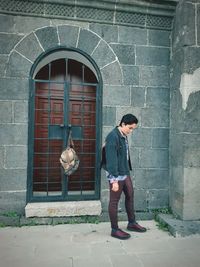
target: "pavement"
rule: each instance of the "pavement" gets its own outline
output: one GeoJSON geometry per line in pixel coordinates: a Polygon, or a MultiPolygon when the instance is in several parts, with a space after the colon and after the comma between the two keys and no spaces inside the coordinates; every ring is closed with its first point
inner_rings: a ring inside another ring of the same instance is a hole
{"type": "MultiPolygon", "coordinates": [[[[16,227],[6,227],[0,228],[0,267],[11,267],[15,266],[24,267],[36,267],[40,266],[45,267],[158,267],[200,267],[200,235],[196,234],[185,237],[174,237],[168,232],[159,229],[157,223],[153,220],[138,221],[149,230],[145,233],[139,233],[131,232],[131,238],[127,240],[119,240],[110,236],[110,222],[102,222],[98,224],[73,224],[30,226],[16,227]]],[[[120,229],[126,229],[126,222],[119,222],[120,229]]]]}

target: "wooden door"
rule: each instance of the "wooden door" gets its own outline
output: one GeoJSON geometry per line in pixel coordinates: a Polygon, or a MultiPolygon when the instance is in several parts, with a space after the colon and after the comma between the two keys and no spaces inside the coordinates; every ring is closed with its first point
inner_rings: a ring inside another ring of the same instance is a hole
{"type": "Polygon", "coordinates": [[[96,90],[97,86],[96,79],[90,70],[81,63],[73,60],[58,60],[46,66],[37,74],[35,82],[35,98],[34,121],[34,141],[32,185],[34,197],[59,197],[63,199],[67,199],[71,196],[90,195],[95,194],[96,178],[96,90]],[[66,177],[63,172],[59,160],[60,155],[67,142],[67,136],[69,132],[69,126],[71,126],[76,151],[80,159],[80,165],[77,171],[73,175],[66,177]],[[68,65],[66,69],[66,61],[68,65]]]}

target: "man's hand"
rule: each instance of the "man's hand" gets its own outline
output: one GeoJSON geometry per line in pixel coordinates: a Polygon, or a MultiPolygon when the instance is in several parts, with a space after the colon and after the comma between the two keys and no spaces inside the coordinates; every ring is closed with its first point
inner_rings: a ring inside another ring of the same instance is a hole
{"type": "Polygon", "coordinates": [[[117,192],[119,190],[119,186],[118,181],[114,181],[112,184],[112,191],[117,192]]]}

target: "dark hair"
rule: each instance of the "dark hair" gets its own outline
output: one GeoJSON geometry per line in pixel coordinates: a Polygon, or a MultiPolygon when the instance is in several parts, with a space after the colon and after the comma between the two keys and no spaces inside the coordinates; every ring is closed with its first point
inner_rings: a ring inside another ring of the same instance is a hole
{"type": "Polygon", "coordinates": [[[122,126],[122,123],[126,124],[125,125],[129,124],[129,125],[133,124],[137,124],[138,123],[138,119],[132,114],[127,114],[123,116],[119,125],[122,126]]]}

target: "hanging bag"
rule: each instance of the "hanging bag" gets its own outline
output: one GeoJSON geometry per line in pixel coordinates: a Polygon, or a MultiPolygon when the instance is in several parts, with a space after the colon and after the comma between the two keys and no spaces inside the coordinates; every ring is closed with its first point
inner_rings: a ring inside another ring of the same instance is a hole
{"type": "Polygon", "coordinates": [[[64,173],[69,176],[70,175],[72,174],[78,169],[80,161],[74,149],[74,144],[72,138],[71,130],[70,128],[68,139],[67,146],[63,151],[61,154],[60,158],[60,162],[64,170],[64,173]]]}

